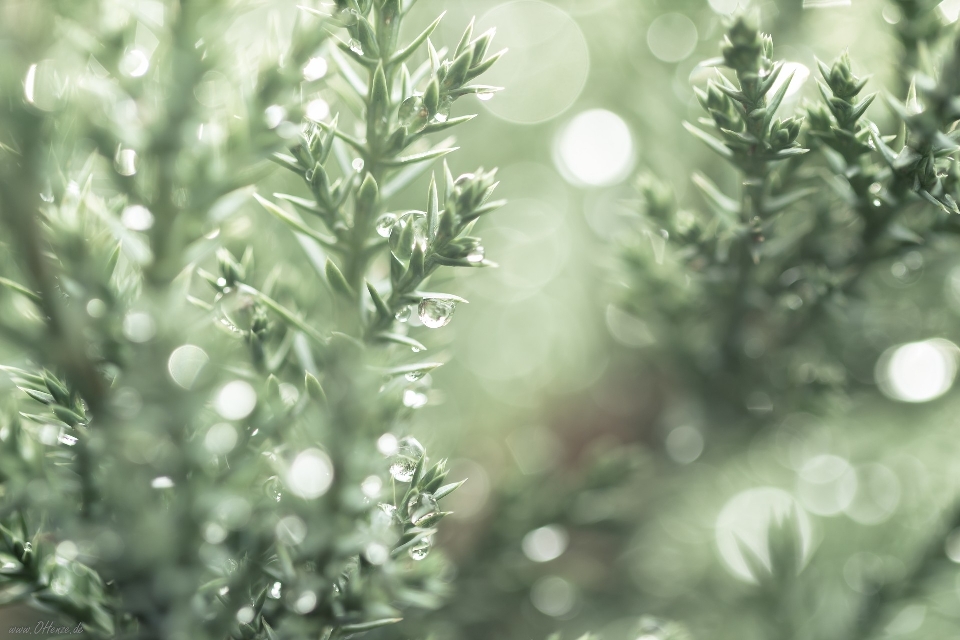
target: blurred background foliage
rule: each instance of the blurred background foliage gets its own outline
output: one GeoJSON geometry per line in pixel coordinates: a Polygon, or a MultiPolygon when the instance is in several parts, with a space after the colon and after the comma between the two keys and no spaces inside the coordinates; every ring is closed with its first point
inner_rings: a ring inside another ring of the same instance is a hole
{"type": "MultiPolygon", "coordinates": [[[[498,195],[510,200],[500,213],[479,225],[487,255],[500,269],[469,271],[450,286],[439,277],[431,285],[470,299],[450,325],[432,335],[431,351],[449,361],[434,377],[429,404],[416,412],[408,427],[433,453],[451,457],[451,480],[470,478],[444,505],[452,512],[438,538],[449,560],[441,574],[450,596],[446,606],[371,634],[375,637],[455,639],[542,638],[559,629],[566,639],[592,630],[612,640],[684,638],[667,620],[676,620],[702,639],[950,637],[958,627],[960,536],[948,534],[960,482],[956,461],[956,398],[948,390],[955,374],[960,306],[960,265],[950,239],[877,265],[869,280],[870,314],[858,326],[857,351],[843,377],[856,383],[822,396],[804,413],[774,411],[740,421],[677,395],[678,384],[652,365],[649,329],[616,306],[625,282],[616,256],[624,239],[642,237],[636,223],[636,174],[649,170],[668,184],[683,207],[703,207],[689,179],[696,169],[733,194],[739,178],[681,126],[704,115],[691,87],[703,87],[714,72],[697,64],[718,55],[725,17],[737,8],[737,0],[418,0],[411,23],[424,25],[446,10],[435,40],[454,44],[474,15],[478,31],[498,27],[494,48],[511,50],[484,80],[507,89],[488,100],[465,99],[451,115],[480,111],[484,119],[459,128],[454,175],[483,166],[500,166],[498,195]],[[759,586],[735,535],[763,556],[773,520],[795,513],[802,570],[784,597],[770,598],[768,585],[759,586]],[[896,360],[909,380],[930,379],[945,392],[929,402],[901,402],[887,370],[896,360]],[[903,366],[887,349],[933,337],[952,342],[903,366]]],[[[922,26],[952,34],[960,2],[755,0],[763,30],[774,36],[774,58],[793,62],[797,75],[781,109],[797,110],[805,99],[818,100],[816,59],[829,62],[848,49],[856,73],[872,76],[866,90],[907,97],[904,68],[921,65],[929,52],[915,42],[927,36],[903,15],[920,5],[932,17],[922,26]]],[[[301,250],[283,226],[249,204],[220,230],[233,246],[253,245],[264,268],[301,250]]],[[[238,57],[272,47],[272,38],[288,31],[298,2],[270,0],[245,15],[227,36],[238,57]]],[[[302,106],[321,120],[342,107],[335,87],[320,82],[302,106]]],[[[886,134],[897,118],[881,97],[867,112],[886,134]]],[[[261,193],[296,189],[294,177],[277,172],[260,181],[261,193]]],[[[425,177],[397,197],[412,207],[422,199],[425,177]]],[[[295,288],[309,289],[309,276],[293,268],[295,288]]]]}
{"type": "MultiPolygon", "coordinates": [[[[943,546],[957,494],[955,402],[949,393],[929,403],[900,403],[877,390],[875,368],[889,347],[932,338],[958,341],[955,242],[950,239],[877,264],[868,277],[869,314],[857,321],[850,343],[861,349],[841,374],[852,386],[817,396],[808,412],[732,417],[683,399],[651,359],[648,328],[614,306],[623,285],[614,257],[619,242],[637,235],[635,173],[650,171],[672,188],[682,207],[706,209],[690,180],[691,171],[703,172],[729,194],[737,194],[738,176],[680,125],[704,115],[691,87],[703,88],[715,72],[697,65],[718,55],[726,17],[738,2],[628,0],[480,2],[442,2],[452,26],[460,16],[477,15],[480,26],[498,25],[498,45],[511,48],[502,65],[489,81],[508,88],[483,106],[498,119],[463,133],[463,142],[501,164],[502,195],[510,200],[500,219],[487,221],[485,246],[501,265],[499,270],[472,273],[459,292],[475,303],[450,328],[451,361],[438,385],[442,402],[424,409],[414,429],[434,446],[457,454],[452,473],[471,479],[451,501],[455,514],[442,539],[457,569],[451,603],[421,621],[399,625],[406,638],[428,630],[437,638],[542,637],[555,628],[571,638],[590,629],[611,638],[636,639],[640,615],[681,621],[699,638],[761,638],[944,637],[957,628],[955,551],[943,546]],[[808,562],[788,603],[772,601],[745,577],[742,558],[717,529],[722,511],[740,527],[736,533],[762,549],[769,516],[794,504],[805,515],[808,562]],[[927,553],[943,561],[909,588],[879,586],[910,576],[927,553]]],[[[854,72],[871,78],[864,91],[906,97],[904,73],[930,52],[914,50],[918,22],[904,19],[904,12],[924,13],[924,33],[954,34],[955,3],[778,1],[751,3],[774,42],[774,59],[787,61],[797,74],[779,114],[784,117],[819,97],[817,64],[849,51],[854,72]]],[[[897,118],[882,95],[866,114],[885,133],[896,133],[897,118]]],[[[915,382],[939,367],[936,357],[902,374],[915,382]]],[[[946,364],[948,388],[954,365],[946,364]]]]}

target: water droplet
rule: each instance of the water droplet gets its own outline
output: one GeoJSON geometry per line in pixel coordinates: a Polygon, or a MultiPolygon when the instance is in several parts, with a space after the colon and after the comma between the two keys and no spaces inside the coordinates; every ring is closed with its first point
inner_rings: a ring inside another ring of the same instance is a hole
{"type": "Polygon", "coordinates": [[[412,306],[406,305],[397,312],[395,316],[396,320],[400,322],[407,322],[411,316],[412,310],[412,306]]]}
{"type": "Polygon", "coordinates": [[[404,390],[403,399],[403,404],[407,407],[413,409],[421,408],[427,404],[428,400],[426,394],[410,389],[404,390]]]}
{"type": "Polygon", "coordinates": [[[61,433],[58,438],[58,441],[62,444],[69,446],[74,446],[78,441],[76,437],[65,433],[61,433]]]}
{"type": "Polygon", "coordinates": [[[267,594],[269,598],[274,599],[280,599],[281,595],[282,585],[280,582],[274,582],[267,594]]]}
{"type": "Polygon", "coordinates": [[[409,549],[408,553],[411,558],[416,561],[420,561],[426,558],[432,548],[433,540],[433,536],[426,536],[409,549]]]}
{"type": "Polygon", "coordinates": [[[409,482],[413,477],[416,467],[419,462],[425,455],[425,449],[419,441],[412,437],[404,437],[399,441],[397,450],[390,467],[389,472],[394,479],[401,482],[409,482]]]}
{"type": "Polygon", "coordinates": [[[875,199],[872,201],[872,205],[875,207],[879,207],[882,205],[881,200],[877,199],[875,199]]]}
{"type": "Polygon", "coordinates": [[[303,69],[303,74],[306,81],[315,81],[325,76],[328,70],[328,63],[323,57],[315,57],[310,59],[303,69]]]}
{"type": "Polygon", "coordinates": [[[432,121],[435,123],[445,123],[448,119],[452,104],[452,99],[447,98],[439,105],[437,113],[433,115],[432,121]]]}
{"type": "Polygon", "coordinates": [[[277,476],[273,476],[264,483],[264,492],[277,502],[280,502],[282,498],[282,484],[277,476]]]}
{"type": "Polygon", "coordinates": [[[263,312],[259,308],[256,297],[248,293],[237,290],[230,290],[218,295],[215,305],[220,317],[219,321],[225,327],[233,332],[245,335],[251,332],[258,317],[258,311],[263,312]]]}
{"type": "Polygon", "coordinates": [[[171,488],[174,487],[174,483],[172,479],[166,476],[155,477],[151,482],[151,487],[157,489],[171,488]]]}
{"type": "Polygon", "coordinates": [[[358,55],[363,55],[363,50],[360,42],[355,39],[351,39],[348,44],[349,49],[358,55]]]}
{"type": "Polygon", "coordinates": [[[476,246],[467,256],[467,261],[473,264],[477,264],[481,263],[484,259],[485,255],[485,250],[483,246],[476,246]]]}
{"type": "Polygon", "coordinates": [[[408,211],[400,216],[391,230],[389,239],[391,248],[398,258],[406,260],[411,257],[414,246],[418,245],[425,248],[427,241],[427,231],[426,214],[421,211],[408,211]],[[412,234],[404,233],[412,224],[412,234]],[[401,245],[403,239],[408,240],[401,245]]]}
{"type": "Polygon", "coordinates": [[[883,189],[883,185],[879,182],[873,182],[869,188],[869,192],[874,195],[878,195],[883,189]]]}
{"type": "Polygon", "coordinates": [[[425,327],[432,329],[441,328],[449,324],[456,308],[457,302],[453,300],[432,298],[425,298],[421,300],[418,309],[418,313],[420,320],[425,327]]]}
{"type": "Polygon", "coordinates": [[[397,216],[391,213],[387,213],[379,217],[376,223],[376,230],[379,236],[386,238],[389,237],[391,230],[397,222],[397,216]]]}
{"type": "Polygon", "coordinates": [[[398,119],[401,125],[408,129],[408,131],[419,131],[426,125],[429,119],[429,114],[423,103],[422,97],[416,96],[412,96],[403,101],[398,110],[398,119]]]}
{"type": "Polygon", "coordinates": [[[388,516],[388,522],[393,522],[396,517],[396,513],[397,509],[394,505],[387,503],[379,503],[378,506],[379,511],[388,516]]]}
{"type": "Polygon", "coordinates": [[[352,168],[357,172],[361,172],[364,168],[365,164],[363,158],[355,158],[351,164],[352,168]]]}
{"type": "Polygon", "coordinates": [[[332,483],[334,473],[332,461],[326,453],[318,449],[307,449],[297,456],[287,473],[286,482],[293,493],[305,499],[314,499],[326,493],[332,483]]]}
{"type": "Polygon", "coordinates": [[[407,508],[411,525],[418,526],[426,521],[436,515],[439,510],[438,503],[434,495],[428,492],[423,492],[414,496],[408,501],[407,508]]]}
{"type": "Polygon", "coordinates": [[[121,223],[127,228],[134,231],[145,231],[150,229],[154,223],[154,217],[150,211],[145,207],[141,205],[132,205],[124,208],[121,215],[121,223]]]}
{"type": "Polygon", "coordinates": [[[405,374],[405,379],[411,382],[417,381],[423,378],[428,373],[424,370],[418,370],[416,371],[410,371],[405,374]]]}
{"type": "Polygon", "coordinates": [[[286,116],[286,109],[279,105],[272,105],[267,107],[264,113],[264,120],[268,128],[273,129],[277,128],[284,120],[286,116]]]}
{"type": "Polygon", "coordinates": [[[115,169],[120,175],[127,176],[131,176],[135,175],[137,171],[138,157],[137,153],[132,149],[120,147],[117,152],[114,161],[115,169]]]}
{"type": "Polygon", "coordinates": [[[476,94],[476,97],[481,101],[486,102],[492,100],[496,93],[492,91],[483,91],[476,94]]]}

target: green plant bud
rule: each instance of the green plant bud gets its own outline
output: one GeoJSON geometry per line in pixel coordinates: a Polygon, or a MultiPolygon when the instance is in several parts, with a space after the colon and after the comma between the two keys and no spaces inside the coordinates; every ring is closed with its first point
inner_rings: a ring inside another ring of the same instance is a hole
{"type": "Polygon", "coordinates": [[[255,306],[251,323],[251,333],[255,336],[262,339],[266,334],[269,328],[269,317],[266,310],[259,304],[255,306]]]}
{"type": "MultiPolygon", "coordinates": [[[[311,138],[305,138],[301,144],[295,146],[290,149],[291,153],[297,160],[301,166],[311,166],[313,163],[310,147],[311,143],[311,138]]],[[[311,136],[315,140],[318,136],[311,136]]],[[[317,141],[318,145],[319,147],[319,141],[317,141]]]]}
{"type": "Polygon", "coordinates": [[[732,105],[729,97],[722,91],[718,88],[716,84],[710,81],[707,91],[707,99],[705,107],[709,110],[714,110],[723,113],[728,113],[732,105]]]}
{"type": "Polygon", "coordinates": [[[424,94],[423,99],[424,105],[431,117],[438,112],[440,101],[440,87],[438,79],[434,76],[431,80],[424,94]]]}
{"type": "Polygon", "coordinates": [[[379,201],[379,188],[376,181],[372,175],[368,173],[365,177],[357,193],[356,210],[356,217],[355,224],[362,224],[371,219],[377,208],[379,201]]]}
{"type": "Polygon", "coordinates": [[[818,132],[829,132],[834,125],[834,121],[828,108],[824,105],[820,103],[808,104],[806,108],[807,116],[811,130],[818,132]]]}
{"type": "Polygon", "coordinates": [[[414,243],[410,259],[409,267],[409,271],[414,279],[419,280],[423,278],[425,271],[424,265],[425,261],[425,247],[420,243],[414,243]]]}
{"type": "Polygon", "coordinates": [[[378,38],[378,43],[380,51],[385,58],[392,54],[396,47],[400,24],[401,0],[385,0],[378,10],[379,19],[378,38]]]}
{"type": "Polygon", "coordinates": [[[318,200],[325,201],[329,199],[329,180],[325,170],[322,165],[318,162],[312,169],[307,172],[306,179],[309,183],[314,194],[318,200]]]}
{"type": "Polygon", "coordinates": [[[473,58],[473,53],[468,51],[463,53],[455,59],[447,71],[443,81],[443,88],[448,90],[458,88],[464,83],[473,58]]]}
{"type": "Polygon", "coordinates": [[[391,135],[386,144],[386,151],[388,154],[395,155],[402,151],[406,147],[407,133],[404,127],[399,127],[391,135]]]}
{"type": "Polygon", "coordinates": [[[327,160],[332,149],[333,144],[336,137],[336,132],[339,120],[339,114],[335,115],[323,137],[322,147],[319,153],[315,154],[317,161],[324,164],[327,160]]]}
{"type": "Polygon", "coordinates": [[[769,62],[773,57],[773,50],[774,48],[772,36],[768,34],[761,34],[762,40],[762,56],[765,62],[769,62]]]}
{"type": "Polygon", "coordinates": [[[455,233],[456,220],[455,222],[456,215],[454,211],[448,209],[440,212],[438,221],[437,234],[437,239],[440,241],[447,240],[453,237],[455,233]]]}
{"type": "Polygon", "coordinates": [[[320,383],[316,377],[308,371],[305,375],[305,389],[310,398],[322,406],[326,406],[327,402],[327,397],[320,383]]]}
{"type": "Polygon", "coordinates": [[[341,271],[333,261],[328,259],[325,265],[325,273],[332,290],[348,298],[353,296],[352,289],[341,271]]]}
{"type": "Polygon", "coordinates": [[[763,56],[765,43],[758,29],[741,14],[733,23],[728,30],[721,47],[723,57],[727,66],[739,72],[754,73],[760,71],[763,56]]]}
{"type": "Polygon", "coordinates": [[[670,186],[649,174],[643,174],[638,178],[637,185],[646,208],[647,215],[657,220],[663,221],[668,219],[676,209],[676,203],[673,191],[670,186]]]}
{"type": "Polygon", "coordinates": [[[431,115],[426,107],[422,98],[418,96],[411,96],[405,100],[400,106],[398,112],[398,117],[399,123],[411,133],[419,132],[427,125],[430,119],[431,115]]]}
{"type": "Polygon", "coordinates": [[[474,67],[481,64],[496,34],[496,28],[492,28],[485,32],[474,41],[472,46],[473,50],[472,63],[474,67]]]}
{"type": "Polygon", "coordinates": [[[226,287],[234,287],[245,280],[245,274],[243,268],[237,261],[233,255],[226,248],[222,248],[217,251],[217,257],[220,273],[226,282],[226,287]]]}
{"type": "Polygon", "coordinates": [[[376,37],[376,33],[373,27],[366,18],[362,17],[358,20],[357,29],[357,38],[362,48],[364,55],[368,57],[380,58],[380,48],[376,37]]]}
{"type": "Polygon", "coordinates": [[[469,23],[464,32],[459,42],[454,54],[454,57],[458,57],[465,51],[472,46],[472,41],[475,23],[475,17],[469,23]]]}
{"type": "Polygon", "coordinates": [[[370,95],[368,103],[368,121],[378,125],[386,122],[387,117],[391,104],[385,73],[382,64],[377,66],[370,87],[370,95]]]}
{"type": "Polygon", "coordinates": [[[55,376],[45,369],[41,372],[45,385],[55,400],[62,405],[68,405],[71,401],[71,394],[67,389],[55,376]]]}

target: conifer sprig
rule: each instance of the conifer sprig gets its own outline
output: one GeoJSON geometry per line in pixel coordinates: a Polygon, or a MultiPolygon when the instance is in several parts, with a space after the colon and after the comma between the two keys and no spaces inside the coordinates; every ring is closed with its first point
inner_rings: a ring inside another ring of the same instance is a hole
{"type": "Polygon", "coordinates": [[[372,261],[389,243],[378,232],[387,201],[450,146],[423,150],[424,137],[470,119],[448,117],[450,104],[459,96],[496,90],[471,83],[498,58],[486,54],[492,34],[468,35],[448,61],[428,42],[436,21],[403,49],[396,45],[409,2],[342,2],[333,16],[301,8],[292,36],[270,34],[255,82],[230,102],[227,78],[248,78],[249,62],[237,62],[217,32],[245,9],[228,3],[154,3],[163,14],[139,14],[119,26],[103,17],[99,2],[64,16],[54,2],[25,7],[74,34],[69,54],[91,61],[69,89],[51,97],[33,60],[44,60],[53,37],[2,30],[4,40],[26,39],[15,75],[2,74],[5,89],[25,85],[25,101],[6,101],[0,119],[5,136],[0,151],[0,215],[15,248],[0,263],[0,329],[22,353],[3,373],[21,389],[0,415],[0,601],[40,604],[100,637],[282,638],[351,636],[397,622],[406,607],[436,607],[443,589],[436,575],[443,563],[430,553],[443,498],[460,485],[446,482],[446,463],[431,463],[415,438],[396,438],[411,413],[426,403],[433,362],[410,362],[389,344],[424,350],[395,317],[413,303],[429,328],[448,323],[458,296],[418,290],[440,266],[486,266],[478,238],[468,235],[477,218],[493,210],[494,172],[443,177],[440,190],[432,182],[425,213],[397,221],[389,295],[365,281],[372,261]],[[302,174],[314,199],[285,198],[328,225],[322,232],[267,199],[263,206],[332,258],[317,265],[331,296],[333,315],[316,314],[318,294],[283,276],[286,263],[258,273],[251,244],[234,239],[228,229],[272,158],[302,174]],[[357,88],[364,134],[356,139],[330,123],[300,126],[296,96],[309,61],[329,55],[339,86],[357,88]],[[413,97],[430,121],[399,124],[401,103],[413,97]],[[352,147],[367,172],[326,162],[352,147]],[[159,42],[151,55],[133,47],[146,28],[159,42]],[[422,75],[405,64],[424,45],[429,56],[422,75]],[[292,145],[293,156],[273,154],[292,145]]]}

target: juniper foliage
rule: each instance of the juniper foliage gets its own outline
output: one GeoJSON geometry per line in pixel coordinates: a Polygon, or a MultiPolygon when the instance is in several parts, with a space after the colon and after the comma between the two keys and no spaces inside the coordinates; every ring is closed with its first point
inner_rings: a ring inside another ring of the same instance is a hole
{"type": "Polygon", "coordinates": [[[21,391],[6,394],[0,424],[0,603],[38,606],[98,637],[179,638],[341,638],[395,623],[407,608],[434,608],[444,592],[444,561],[430,550],[444,512],[438,503],[460,484],[447,482],[445,461],[430,463],[422,444],[402,433],[411,413],[428,401],[429,373],[441,365],[417,355],[427,348],[403,322],[413,304],[428,329],[447,324],[460,297],[420,290],[441,267],[488,267],[479,239],[469,233],[478,218],[496,209],[494,171],[453,176],[448,167],[428,187],[422,211],[391,212],[396,195],[454,149],[448,140],[431,147],[431,136],[473,118],[449,116],[456,98],[497,89],[473,83],[500,55],[487,55],[493,33],[474,35],[470,26],[455,51],[437,50],[429,39],[440,19],[408,35],[410,0],[341,0],[330,10],[290,6],[289,23],[272,23],[269,36],[247,43],[250,22],[265,16],[254,2],[78,3],[46,1],[6,3],[2,22],[4,102],[0,111],[0,215],[4,230],[0,308],[6,377],[21,391]],[[256,191],[278,163],[304,179],[303,196],[260,197],[256,191]],[[278,244],[249,233],[249,225],[267,230],[277,219],[295,232],[304,256],[276,255],[278,244]],[[302,120],[302,97],[323,89],[342,117],[302,120]],[[250,208],[252,194],[269,214],[250,208]]]}
{"type": "Polygon", "coordinates": [[[761,34],[746,16],[734,21],[723,43],[723,58],[706,62],[728,70],[696,93],[708,117],[686,128],[736,169],[741,177],[741,192],[732,198],[705,175],[695,171],[692,179],[707,209],[703,211],[680,205],[664,182],[647,173],[638,182],[649,241],[636,242],[624,252],[632,290],[623,305],[648,320],[664,354],[681,364],[678,375],[734,413],[747,411],[766,420],[771,410],[811,407],[825,398],[817,390],[842,389],[851,384],[843,344],[870,310],[863,293],[865,281],[875,266],[890,263],[957,232],[956,199],[953,177],[956,145],[951,128],[957,114],[946,106],[955,96],[953,70],[958,54],[952,43],[938,75],[917,74],[904,101],[886,99],[899,118],[886,135],[866,115],[878,93],[863,94],[868,79],[856,76],[846,53],[830,64],[819,63],[822,102],[806,106],[801,113],[779,119],[774,116],[792,79],[782,74],[782,62],[773,61],[771,37],[761,34]]]}
{"type": "MultiPolygon", "coordinates": [[[[679,202],[668,184],[648,172],[638,179],[641,207],[638,232],[626,242],[622,255],[629,284],[620,304],[647,323],[653,335],[647,351],[680,388],[676,402],[692,404],[722,424],[749,424],[752,431],[767,429],[793,411],[842,416],[846,397],[874,373],[859,371],[862,359],[874,363],[880,354],[860,336],[880,301],[875,294],[877,273],[893,264],[934,261],[950,255],[958,228],[956,183],[958,99],[956,76],[960,39],[945,30],[933,3],[897,2],[902,14],[895,31],[905,50],[898,73],[908,81],[900,99],[892,92],[864,92],[870,78],[857,76],[847,53],[819,66],[821,102],[806,104],[796,115],[775,118],[790,81],[774,58],[771,38],[758,30],[754,16],[740,15],[731,22],[722,43],[722,57],[703,63],[718,68],[717,78],[695,92],[708,117],[685,128],[735,169],[741,181],[739,192],[730,196],[701,172],[691,177],[703,206],[679,202]],[[886,102],[892,122],[870,107],[886,102]]],[[[739,540],[740,553],[758,587],[751,599],[762,637],[808,637],[809,632],[847,638],[876,638],[906,602],[919,597],[947,563],[943,542],[960,523],[953,508],[946,508],[922,549],[902,549],[906,570],[894,578],[874,570],[848,618],[819,624],[813,620],[825,574],[805,565],[800,519],[796,512],[772,519],[766,538],[768,548],[760,552],[739,540]]]]}

